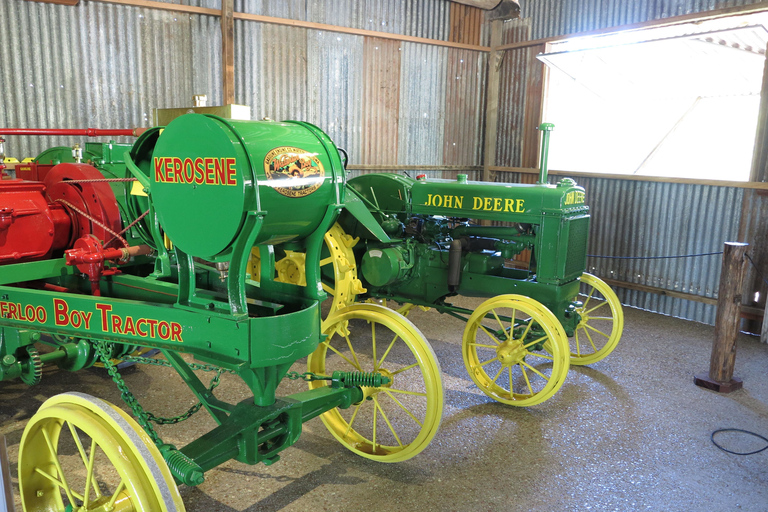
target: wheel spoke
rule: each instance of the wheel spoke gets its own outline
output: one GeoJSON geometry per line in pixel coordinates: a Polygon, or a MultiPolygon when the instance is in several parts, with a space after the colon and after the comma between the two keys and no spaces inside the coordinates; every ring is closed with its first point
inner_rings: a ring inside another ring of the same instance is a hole
{"type": "Polygon", "coordinates": [[[335,353],[345,361],[351,366],[359,371],[362,371],[362,369],[350,360],[338,350],[327,342],[325,342],[326,347],[335,353]]]}
{"type": "Polygon", "coordinates": [[[482,324],[478,324],[478,325],[488,336],[491,340],[495,342],[498,347],[499,344],[495,335],[491,334],[482,324]]]}
{"type": "Polygon", "coordinates": [[[599,351],[598,350],[589,332],[585,329],[584,331],[586,335],[589,340],[591,345],[595,352],[599,351]]]}
{"type": "Polygon", "coordinates": [[[406,371],[419,366],[419,362],[417,362],[410,365],[402,368],[391,373],[392,375],[396,375],[398,374],[406,371]]]}
{"type": "Polygon", "coordinates": [[[122,479],[116,490],[114,494],[113,494],[107,507],[105,507],[106,510],[110,510],[114,508],[114,505],[120,493],[126,488],[126,484],[122,479]]]}
{"type": "Polygon", "coordinates": [[[592,287],[587,295],[587,297],[582,306],[585,310],[587,306],[587,305],[591,299],[596,288],[592,287]]]}
{"type": "Polygon", "coordinates": [[[101,495],[101,494],[95,481],[92,480],[93,472],[93,467],[96,445],[95,440],[92,439],[90,457],[87,457],[80,438],[71,422],[67,421],[66,423],[72,436],[87,472],[86,483],[84,490],[85,499],[83,506],[86,510],[90,499],[90,493],[89,489],[92,484],[97,500],[101,495]]]}
{"type": "MultiPolygon", "coordinates": [[[[520,368],[530,394],[532,396],[534,393],[528,376],[524,366],[522,362],[521,361],[520,368]]],[[[510,380],[510,393],[513,393],[514,391],[512,388],[512,383],[510,380]]]]}
{"type": "Polygon", "coordinates": [[[584,324],[585,331],[586,333],[586,329],[589,329],[597,333],[598,333],[607,338],[610,338],[610,335],[606,334],[603,332],[588,324],[584,324]]]}
{"type": "MultiPolygon", "coordinates": [[[[506,330],[503,324],[499,318],[497,314],[495,309],[493,309],[492,312],[494,317],[499,325],[502,332],[506,332],[506,330]]],[[[513,309],[512,315],[511,316],[512,320],[511,321],[511,326],[514,321],[515,316],[517,311],[513,309]]]]}
{"type": "Polygon", "coordinates": [[[529,321],[521,337],[520,338],[521,341],[524,341],[530,331],[532,325],[532,321],[529,321]]]}
{"type": "Polygon", "coordinates": [[[614,318],[612,317],[598,317],[590,316],[589,319],[592,320],[599,320],[610,321],[614,321],[614,318]]]}
{"type": "Polygon", "coordinates": [[[543,336],[531,342],[526,344],[522,347],[526,349],[526,350],[530,347],[535,345],[547,339],[549,337],[546,335],[543,336]]]}
{"type": "Polygon", "coordinates": [[[505,366],[502,365],[501,367],[495,376],[496,377],[493,377],[492,381],[495,383],[502,373],[505,367],[505,366]]]}
{"type": "Polygon", "coordinates": [[[547,354],[535,352],[528,352],[527,355],[534,357],[536,357],[549,360],[554,361],[554,356],[549,355],[547,354]]]}
{"type": "Polygon", "coordinates": [[[355,362],[355,367],[361,370],[362,372],[362,368],[357,356],[357,355],[353,347],[350,339],[349,336],[345,336],[346,343],[355,362]]]}
{"type": "Polygon", "coordinates": [[[357,404],[355,409],[351,417],[349,422],[345,433],[345,437],[349,434],[352,428],[352,424],[353,424],[360,409],[364,402],[360,402],[362,403],[357,404]]]}
{"type": "Polygon", "coordinates": [[[580,342],[578,334],[579,327],[574,331],[574,336],[576,348],[576,354],[577,356],[581,356],[580,346],[580,342]]]}
{"type": "Polygon", "coordinates": [[[334,288],[333,288],[324,282],[321,282],[323,290],[329,294],[330,295],[335,297],[336,293],[334,288]]]}
{"type": "Polygon", "coordinates": [[[328,256],[330,257],[325,258],[320,261],[320,267],[326,266],[327,265],[331,263],[333,263],[334,257],[332,256],[328,256]]]}
{"type": "Polygon", "coordinates": [[[409,410],[391,393],[389,389],[385,388],[383,390],[387,396],[388,396],[407,414],[421,427],[423,427],[423,423],[409,410]]]}
{"type": "Polygon", "coordinates": [[[373,370],[374,372],[378,371],[379,367],[379,363],[377,362],[376,339],[376,335],[375,328],[372,328],[372,350],[373,366],[373,370]]]}
{"type": "Polygon", "coordinates": [[[498,361],[498,358],[496,357],[493,358],[488,360],[484,362],[480,362],[478,366],[484,366],[490,364],[490,363],[498,361]]]}
{"type": "Polygon", "coordinates": [[[393,347],[395,343],[400,336],[396,334],[390,343],[387,349],[383,355],[382,356],[380,361],[379,362],[379,367],[382,367],[381,366],[393,347]]]}
{"type": "Polygon", "coordinates": [[[598,309],[609,303],[607,301],[603,301],[598,305],[588,310],[585,309],[585,313],[588,314],[589,314],[598,309]]]}
{"type": "Polygon", "coordinates": [[[376,396],[373,397],[375,407],[378,409],[400,447],[403,447],[403,444],[400,439],[398,435],[392,425],[389,419],[380,405],[376,396]]]}
{"type": "Polygon", "coordinates": [[[523,366],[527,368],[548,382],[550,379],[538,370],[530,365],[524,361],[520,361],[521,368],[522,370],[523,366]]]}
{"type": "Polygon", "coordinates": [[[55,467],[61,478],[61,486],[67,494],[70,503],[74,504],[73,493],[67,482],[58,457],[58,454],[53,445],[49,433],[44,427],[42,431],[44,438],[52,456],[55,467]]]}
{"type": "Polygon", "coordinates": [[[492,349],[496,349],[498,345],[496,346],[487,345],[478,343],[470,343],[467,345],[475,347],[480,347],[492,349]]]}
{"type": "Polygon", "coordinates": [[[393,388],[386,388],[387,391],[397,393],[415,396],[427,397],[427,393],[425,392],[420,392],[410,391],[393,388]]]}
{"type": "Polygon", "coordinates": [[[97,445],[95,440],[92,439],[90,455],[87,468],[87,477],[85,489],[85,499],[82,507],[87,510],[90,498],[89,481],[93,486],[97,499],[101,498],[101,493],[96,482],[93,478],[94,471],[95,455],[97,445]]]}

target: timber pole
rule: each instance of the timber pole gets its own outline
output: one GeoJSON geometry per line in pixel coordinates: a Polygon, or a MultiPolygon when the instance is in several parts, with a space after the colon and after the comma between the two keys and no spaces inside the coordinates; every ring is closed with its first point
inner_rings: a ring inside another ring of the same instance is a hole
{"type": "Polygon", "coordinates": [[[223,92],[222,105],[227,105],[234,104],[235,93],[234,74],[234,16],[233,12],[234,4],[234,0],[222,0],[221,5],[221,22],[222,44],[222,90],[223,92]]]}
{"type": "Polygon", "coordinates": [[[748,244],[736,242],[725,242],[719,288],[714,340],[712,349],[709,372],[707,376],[700,375],[695,377],[694,381],[696,385],[722,393],[728,393],[742,388],[743,383],[740,379],[733,377],[736,351],[736,339],[739,332],[741,318],[740,311],[742,290],[747,261],[745,255],[748,244]]]}

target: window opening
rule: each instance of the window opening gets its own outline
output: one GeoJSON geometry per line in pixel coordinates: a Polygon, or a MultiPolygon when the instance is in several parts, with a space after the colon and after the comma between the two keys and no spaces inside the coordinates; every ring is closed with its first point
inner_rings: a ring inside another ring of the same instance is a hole
{"type": "Polygon", "coordinates": [[[549,168],[566,171],[737,181],[749,181],[768,41],[768,12],[679,25],[576,38],[550,44],[550,51],[538,56],[549,68],[544,120],[555,123],[557,142],[551,146],[549,168]]]}

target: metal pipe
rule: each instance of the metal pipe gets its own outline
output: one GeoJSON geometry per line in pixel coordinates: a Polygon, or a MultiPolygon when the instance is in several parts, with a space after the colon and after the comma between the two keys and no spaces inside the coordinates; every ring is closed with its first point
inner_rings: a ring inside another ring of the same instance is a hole
{"type": "Polygon", "coordinates": [[[49,129],[27,128],[0,128],[0,134],[5,135],[21,135],[44,136],[53,136],[57,135],[68,136],[86,136],[90,137],[105,136],[136,136],[138,129],[99,129],[95,128],[77,129],[49,129]]]}
{"type": "Polygon", "coordinates": [[[542,140],[540,162],[540,171],[539,178],[537,182],[539,184],[547,184],[548,164],[548,153],[550,132],[554,129],[554,124],[550,123],[543,123],[536,129],[542,131],[542,140]]]}

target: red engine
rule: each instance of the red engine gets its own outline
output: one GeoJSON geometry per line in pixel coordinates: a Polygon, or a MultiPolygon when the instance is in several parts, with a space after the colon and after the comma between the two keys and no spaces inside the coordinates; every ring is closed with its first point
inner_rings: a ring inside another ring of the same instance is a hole
{"type": "Polygon", "coordinates": [[[73,247],[77,239],[90,235],[107,242],[119,240],[115,236],[121,229],[121,220],[116,198],[111,188],[97,169],[87,164],[63,163],[55,166],[48,171],[43,182],[17,179],[0,180],[0,264],[17,263],[47,259],[64,250],[73,247]]]}

